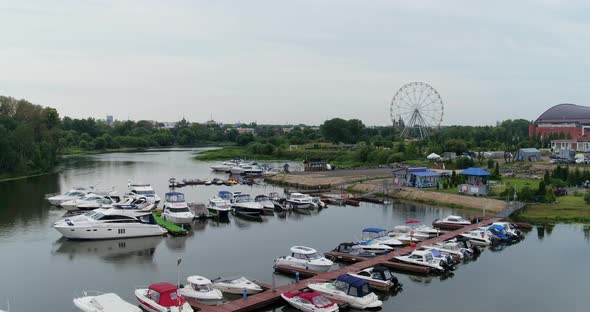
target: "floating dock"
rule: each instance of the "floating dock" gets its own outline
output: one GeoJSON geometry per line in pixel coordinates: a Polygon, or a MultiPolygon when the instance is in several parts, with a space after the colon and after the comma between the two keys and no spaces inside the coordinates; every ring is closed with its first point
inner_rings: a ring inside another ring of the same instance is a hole
{"type": "MultiPolygon", "coordinates": [[[[338,276],[352,272],[357,271],[380,264],[386,265],[394,269],[399,268],[409,272],[410,265],[394,262],[396,256],[406,255],[410,253],[415,249],[423,245],[430,245],[448,240],[468,231],[500,221],[500,218],[489,218],[479,223],[466,226],[462,228],[419,243],[414,247],[404,247],[393,251],[387,254],[355,263],[332,271],[319,273],[309,278],[300,280],[299,282],[279,287],[256,294],[246,298],[233,301],[217,306],[208,306],[200,305],[197,307],[199,311],[211,312],[234,311],[244,312],[245,311],[253,311],[279,303],[283,300],[280,295],[285,292],[292,291],[299,291],[307,287],[308,284],[335,280],[338,276]]],[[[282,268],[294,272],[293,267],[282,268]]],[[[414,272],[423,274],[425,272],[414,272]]],[[[315,271],[311,271],[310,273],[315,273],[315,271]]]]}
{"type": "Polygon", "coordinates": [[[155,213],[153,213],[154,218],[158,224],[166,229],[169,233],[170,234],[174,236],[183,236],[188,234],[187,230],[179,226],[167,221],[163,220],[159,214],[155,213]]]}

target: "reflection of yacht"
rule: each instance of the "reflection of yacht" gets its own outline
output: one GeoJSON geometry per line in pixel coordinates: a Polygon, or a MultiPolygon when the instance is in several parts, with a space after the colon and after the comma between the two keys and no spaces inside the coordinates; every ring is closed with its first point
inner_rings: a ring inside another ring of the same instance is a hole
{"type": "Polygon", "coordinates": [[[133,182],[129,182],[128,185],[128,190],[131,195],[140,195],[146,197],[149,201],[153,203],[157,206],[158,205],[160,201],[160,197],[158,196],[153,188],[150,184],[133,182]]]}
{"type": "Polygon", "coordinates": [[[158,245],[162,241],[162,237],[155,237],[128,238],[124,239],[112,240],[86,241],[75,241],[64,239],[60,239],[57,246],[52,253],[68,255],[71,258],[81,256],[98,257],[102,259],[110,259],[123,257],[152,258],[158,245]]]}
{"type": "Polygon", "coordinates": [[[131,210],[113,209],[104,209],[100,208],[82,215],[76,216],[58,221],[52,226],[66,238],[77,239],[108,239],[138,237],[153,236],[161,236],[168,232],[158,225],[151,213],[145,212],[139,212],[131,210]]]}
{"type": "Polygon", "coordinates": [[[138,307],[127,302],[122,299],[117,295],[113,293],[98,294],[91,295],[85,292],[83,297],[75,298],[73,301],[74,305],[82,311],[87,312],[141,312],[142,310],[138,307]]]}

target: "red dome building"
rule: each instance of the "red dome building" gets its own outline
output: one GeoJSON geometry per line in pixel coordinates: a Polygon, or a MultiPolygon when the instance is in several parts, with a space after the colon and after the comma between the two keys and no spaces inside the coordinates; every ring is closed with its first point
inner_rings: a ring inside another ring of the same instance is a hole
{"type": "Polygon", "coordinates": [[[560,139],[552,140],[551,145],[555,151],[566,149],[578,151],[586,151],[590,146],[590,107],[582,106],[574,104],[560,104],[550,108],[543,113],[539,117],[534,123],[529,126],[529,134],[531,137],[535,135],[542,138],[549,136],[560,137],[560,139]]]}

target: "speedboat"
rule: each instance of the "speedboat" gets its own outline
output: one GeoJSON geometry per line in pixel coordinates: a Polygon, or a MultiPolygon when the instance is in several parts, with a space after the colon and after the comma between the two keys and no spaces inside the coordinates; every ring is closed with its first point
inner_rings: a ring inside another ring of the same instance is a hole
{"type": "Polygon", "coordinates": [[[263,206],[259,203],[255,202],[250,196],[249,194],[241,194],[241,193],[234,196],[233,202],[231,207],[236,211],[234,212],[241,214],[251,216],[258,216],[262,215],[263,211],[263,206]]]}
{"type": "Polygon", "coordinates": [[[379,228],[366,228],[362,230],[362,240],[374,240],[382,244],[389,246],[400,246],[404,244],[397,239],[392,237],[388,236],[385,229],[379,228]]]}
{"type": "Polygon", "coordinates": [[[491,224],[493,225],[491,226],[497,225],[503,227],[506,232],[510,235],[518,238],[522,238],[523,237],[523,233],[513,224],[508,222],[495,222],[491,224]]]}
{"type": "Polygon", "coordinates": [[[185,200],[184,194],[177,192],[170,192],[165,194],[165,201],[163,205],[162,219],[171,222],[175,224],[189,224],[193,221],[195,216],[189,209],[188,205],[185,200]]]}
{"type": "Polygon", "coordinates": [[[326,203],[325,203],[320,199],[322,198],[316,197],[311,197],[312,204],[314,207],[315,208],[323,208],[327,207],[326,203]]]}
{"type": "Polygon", "coordinates": [[[430,235],[426,233],[416,231],[413,227],[406,225],[399,225],[395,226],[391,232],[390,231],[388,235],[396,238],[404,243],[413,243],[422,241],[430,238],[430,235]]]}
{"type": "Polygon", "coordinates": [[[185,298],[192,299],[205,303],[210,304],[215,304],[222,300],[223,298],[222,292],[220,290],[212,288],[212,284],[210,280],[201,276],[194,275],[187,278],[188,286],[179,289],[179,294],[185,298]]]}
{"type": "Polygon", "coordinates": [[[138,237],[153,236],[160,236],[164,235],[168,232],[157,224],[152,214],[148,212],[142,212],[130,210],[110,209],[104,209],[100,208],[84,214],[61,220],[56,222],[53,227],[65,237],[72,239],[108,239],[138,237]]]}
{"type": "Polygon", "coordinates": [[[254,282],[251,281],[244,277],[237,277],[235,278],[220,278],[213,280],[212,287],[219,290],[224,293],[233,294],[243,294],[245,289],[247,295],[255,294],[263,291],[263,288],[254,282]]]}
{"type": "Polygon", "coordinates": [[[107,195],[105,196],[93,193],[88,193],[82,197],[77,199],[62,202],[60,206],[66,210],[70,211],[81,210],[92,210],[100,208],[111,208],[113,204],[119,202],[120,198],[117,196],[111,196],[107,195]]]}
{"type": "Polygon", "coordinates": [[[149,202],[153,203],[157,206],[160,202],[161,199],[150,184],[145,183],[129,182],[128,185],[128,194],[133,195],[139,195],[143,196],[147,198],[149,202]]]}
{"type": "Polygon", "coordinates": [[[422,224],[415,227],[414,228],[414,232],[428,235],[429,238],[440,236],[444,232],[439,229],[422,224]]]}
{"type": "Polygon", "coordinates": [[[446,241],[444,242],[436,243],[433,245],[423,245],[424,248],[436,249],[442,253],[456,257],[462,260],[466,258],[470,258],[473,257],[474,253],[473,249],[463,247],[463,244],[456,241],[446,241]]]}
{"type": "Polygon", "coordinates": [[[397,256],[394,258],[401,262],[422,266],[431,268],[435,270],[440,272],[444,272],[450,269],[450,265],[442,258],[435,258],[433,254],[430,250],[414,250],[411,254],[402,256],[397,256]]]}
{"type": "Polygon", "coordinates": [[[307,286],[312,290],[321,293],[331,299],[346,303],[354,308],[361,309],[368,309],[382,307],[382,302],[378,299],[377,295],[370,291],[368,281],[345,274],[339,276],[334,282],[324,283],[312,283],[307,286]]]}
{"type": "Polygon", "coordinates": [[[373,252],[367,251],[362,248],[356,244],[352,243],[345,242],[340,244],[333,250],[335,252],[347,254],[353,256],[355,256],[367,258],[372,258],[376,256],[377,255],[373,252]]]}
{"type": "Polygon", "coordinates": [[[487,230],[487,228],[480,228],[472,230],[463,233],[459,236],[468,239],[473,244],[479,246],[488,246],[493,244],[492,240],[487,230]]]}
{"type": "Polygon", "coordinates": [[[264,210],[274,210],[275,205],[269,197],[270,196],[262,195],[257,195],[255,198],[255,202],[256,202],[262,205],[264,210]]]}
{"type": "Polygon", "coordinates": [[[83,297],[73,299],[73,302],[76,307],[82,311],[87,312],[143,312],[140,308],[123,300],[117,295],[113,293],[108,293],[102,294],[98,293],[94,295],[89,295],[88,292],[84,292],[83,297]]]}
{"type": "Polygon", "coordinates": [[[315,249],[303,246],[295,246],[291,248],[291,255],[287,256],[280,257],[275,260],[275,265],[284,265],[316,271],[326,272],[332,267],[333,263],[332,261],[320,255],[315,249]]]}
{"type": "Polygon", "coordinates": [[[155,204],[148,201],[146,197],[137,195],[133,195],[135,196],[130,196],[126,197],[123,201],[116,203],[112,204],[112,209],[122,209],[131,210],[144,211],[148,212],[153,210],[155,208],[155,204]]]}
{"type": "Polygon", "coordinates": [[[315,312],[327,312],[338,311],[339,309],[338,305],[334,302],[325,297],[321,293],[315,292],[286,292],[281,294],[281,296],[285,301],[298,310],[302,311],[315,312]]]}
{"type": "MultiPolygon", "coordinates": [[[[432,254],[435,259],[441,259],[441,263],[446,263],[452,266],[456,264],[460,261],[455,259],[463,259],[454,253],[448,252],[444,252],[439,248],[431,246],[419,246],[418,248],[413,251],[424,251],[431,252],[432,254]]],[[[443,266],[444,268],[444,265],[440,265],[443,266]]]]}
{"type": "Polygon", "coordinates": [[[400,285],[398,279],[394,276],[392,272],[387,266],[381,265],[375,265],[377,266],[367,268],[356,272],[349,272],[348,275],[359,278],[365,280],[369,283],[371,287],[382,289],[389,289],[397,287],[400,285]]]}
{"type": "Polygon", "coordinates": [[[492,242],[507,243],[511,243],[515,242],[519,240],[519,237],[518,237],[507,232],[503,226],[499,225],[492,225],[488,227],[488,232],[492,241],[492,242]]]}
{"type": "Polygon", "coordinates": [[[193,312],[192,307],[188,304],[183,296],[178,294],[178,290],[176,286],[172,284],[163,282],[150,285],[148,288],[136,289],[135,292],[135,296],[139,302],[140,306],[146,311],[151,312],[193,312]]]}
{"type": "Polygon", "coordinates": [[[296,209],[305,209],[312,208],[313,206],[312,198],[309,196],[305,195],[301,193],[291,193],[287,199],[287,204],[296,209]]]}
{"type": "Polygon", "coordinates": [[[234,162],[223,162],[223,163],[215,165],[210,166],[210,167],[213,171],[224,172],[231,172],[231,169],[237,164],[234,162]]]}
{"type": "Polygon", "coordinates": [[[384,254],[393,250],[394,248],[390,246],[383,244],[380,242],[376,240],[368,239],[370,240],[366,240],[357,242],[357,246],[362,249],[366,251],[372,252],[376,254],[384,254]]]}
{"type": "Polygon", "coordinates": [[[218,197],[214,197],[209,200],[209,201],[207,205],[207,209],[209,212],[209,214],[216,217],[227,218],[230,210],[231,210],[231,205],[227,203],[224,199],[218,197]]]}
{"type": "Polygon", "coordinates": [[[436,220],[433,222],[433,226],[437,227],[454,228],[459,228],[472,224],[471,221],[465,219],[459,216],[451,215],[441,220],[436,220]]]}
{"type": "Polygon", "coordinates": [[[51,205],[59,206],[62,204],[61,203],[72,200],[78,199],[91,192],[92,191],[81,187],[76,187],[78,188],[74,188],[63,194],[59,195],[52,196],[47,198],[51,205]]]}

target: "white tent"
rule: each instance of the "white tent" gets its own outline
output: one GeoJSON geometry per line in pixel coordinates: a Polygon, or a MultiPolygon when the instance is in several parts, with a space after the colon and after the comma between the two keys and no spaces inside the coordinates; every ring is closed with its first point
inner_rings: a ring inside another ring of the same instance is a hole
{"type": "Polygon", "coordinates": [[[432,153],[426,157],[428,158],[426,159],[431,160],[440,159],[441,157],[441,156],[435,153],[432,153]]]}

